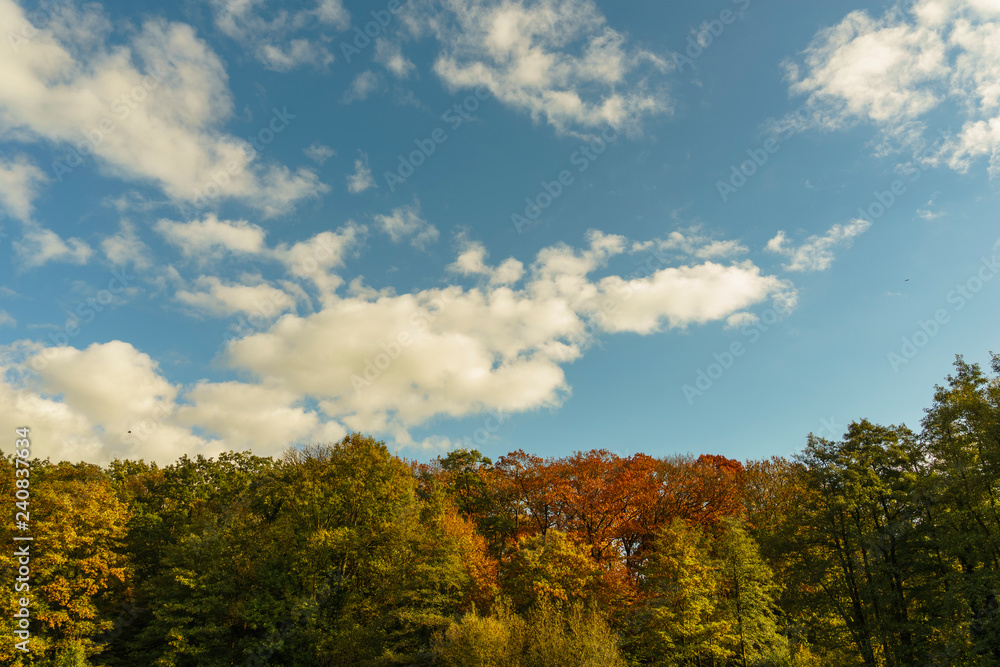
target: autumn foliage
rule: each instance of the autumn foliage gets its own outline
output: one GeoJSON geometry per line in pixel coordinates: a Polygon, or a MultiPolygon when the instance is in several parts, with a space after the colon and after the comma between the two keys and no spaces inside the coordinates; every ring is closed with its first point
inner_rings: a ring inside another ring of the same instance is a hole
{"type": "MultiPolygon", "coordinates": [[[[1000,665],[1000,357],[993,357],[994,378],[960,359],[946,386],[937,387],[920,431],[856,420],[838,442],[809,435],[799,456],[743,462],[717,455],[621,456],[600,448],[547,459],[518,450],[492,460],[478,451],[459,449],[425,463],[402,460],[374,439],[355,433],[334,444],[288,450],[280,460],[231,452],[214,459],[184,457],[163,468],[140,461],[116,461],[106,466],[32,461],[34,642],[29,656],[0,646],[0,663],[12,665],[446,665],[487,666],[637,665],[800,666],[1000,665]]],[[[13,499],[13,458],[0,455],[0,491],[13,499]]],[[[14,591],[8,586],[2,596],[4,632],[13,631],[14,591]]],[[[9,582],[16,566],[9,550],[0,552],[0,566],[9,582]]],[[[11,525],[3,524],[4,540],[11,544],[11,525]]]]}

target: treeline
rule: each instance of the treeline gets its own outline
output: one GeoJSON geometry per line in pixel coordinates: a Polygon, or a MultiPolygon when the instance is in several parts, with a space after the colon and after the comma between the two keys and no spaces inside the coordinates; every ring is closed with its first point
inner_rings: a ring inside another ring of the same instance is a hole
{"type": "MultiPolygon", "coordinates": [[[[697,665],[701,666],[910,665],[1000,665],[1000,355],[992,355],[992,376],[959,357],[944,386],[936,386],[920,430],[855,421],[839,442],[811,436],[797,457],[742,462],[718,456],[620,457],[600,449],[547,460],[518,451],[493,461],[476,451],[456,450],[428,464],[405,461],[371,438],[356,433],[335,444],[288,451],[278,460],[231,452],[214,459],[184,457],[168,466],[117,460],[105,467],[35,460],[32,464],[31,654],[13,649],[16,563],[10,545],[0,552],[4,637],[0,657],[2,665],[314,666],[333,665],[554,666],[697,665]]],[[[5,544],[12,545],[15,479],[13,458],[1,458],[5,544]]]]}

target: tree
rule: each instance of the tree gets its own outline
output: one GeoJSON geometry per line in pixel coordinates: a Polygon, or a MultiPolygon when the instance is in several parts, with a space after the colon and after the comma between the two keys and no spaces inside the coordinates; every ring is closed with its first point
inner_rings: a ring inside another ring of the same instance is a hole
{"type": "Polygon", "coordinates": [[[593,599],[602,593],[603,573],[600,567],[593,559],[589,547],[577,539],[560,531],[552,529],[545,534],[522,538],[518,550],[504,567],[502,573],[503,588],[512,598],[517,609],[524,610],[544,599],[552,599],[562,602],[593,599]]]}
{"type": "Polygon", "coordinates": [[[157,594],[149,601],[153,618],[145,636],[160,643],[159,653],[145,659],[149,665],[212,665],[256,659],[287,665],[353,665],[410,662],[427,651],[434,632],[443,629],[469,598],[472,585],[462,548],[465,535],[450,522],[444,504],[419,501],[411,469],[378,441],[354,433],[334,445],[287,451],[282,465],[260,475],[235,502],[232,511],[179,541],[165,556],[163,572],[155,579],[157,594]]]}
{"type": "Polygon", "coordinates": [[[513,611],[508,601],[499,601],[488,616],[481,616],[473,610],[451,625],[434,645],[435,663],[448,667],[590,667],[626,667],[616,636],[596,606],[578,601],[566,604],[545,598],[522,616],[513,611]]]}
{"type": "Polygon", "coordinates": [[[643,590],[645,599],[634,612],[631,627],[631,651],[638,659],[669,666],[694,665],[704,659],[723,660],[733,655],[733,623],[724,617],[720,608],[721,580],[720,573],[710,553],[705,535],[698,528],[690,527],[676,517],[670,524],[661,527],[655,538],[655,551],[650,555],[644,568],[643,590]]]}
{"type": "MultiPolygon", "coordinates": [[[[8,637],[13,637],[12,621],[17,600],[26,594],[31,600],[32,627],[31,656],[44,661],[96,655],[104,646],[93,638],[113,627],[118,602],[131,596],[131,573],[127,557],[119,552],[129,516],[127,507],[115,497],[110,481],[97,466],[89,464],[52,463],[36,460],[31,461],[27,478],[30,484],[29,520],[31,527],[29,589],[16,594],[13,585],[5,586],[3,595],[4,627],[8,637]]],[[[2,460],[5,504],[13,517],[15,471],[12,458],[4,456],[2,460]]],[[[17,567],[12,548],[0,553],[0,566],[6,582],[13,582],[17,567]]],[[[17,664],[23,657],[8,640],[0,650],[0,658],[7,664],[17,664]]],[[[14,545],[11,522],[5,521],[0,531],[6,544],[14,545]]]]}
{"type": "Polygon", "coordinates": [[[945,590],[941,602],[952,624],[965,632],[947,634],[943,654],[955,660],[970,650],[977,664],[1000,665],[1000,496],[1000,355],[991,354],[992,378],[987,378],[978,364],[967,364],[961,356],[956,357],[955,374],[947,376],[947,386],[935,386],[933,406],[926,411],[921,438],[926,450],[930,472],[920,500],[922,534],[934,543],[934,554],[945,590]]]}
{"type": "Polygon", "coordinates": [[[772,571],[762,559],[757,545],[737,520],[723,519],[723,530],[715,546],[716,555],[720,569],[721,615],[732,624],[738,644],[732,648],[741,667],[758,664],[764,660],[788,654],[787,640],[779,632],[776,614],[776,598],[780,590],[774,582],[772,571]]]}

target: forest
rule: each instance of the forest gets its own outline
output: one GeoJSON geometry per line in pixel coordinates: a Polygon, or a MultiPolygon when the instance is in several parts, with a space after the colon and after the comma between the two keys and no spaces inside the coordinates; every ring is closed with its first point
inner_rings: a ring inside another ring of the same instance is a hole
{"type": "MultiPolygon", "coordinates": [[[[956,358],[953,372],[934,390],[918,431],[859,418],[838,441],[807,435],[799,455],[742,461],[715,455],[619,456],[599,448],[547,460],[519,450],[493,460],[474,450],[457,449],[425,464],[395,456],[384,443],[356,432],[335,443],[288,449],[278,459],[231,451],[215,458],[183,458],[163,467],[140,460],[116,460],[108,465],[31,460],[31,637],[29,653],[14,649],[17,561],[14,555],[16,460],[5,450],[0,461],[6,516],[0,566],[4,574],[1,664],[16,666],[150,665],[165,666],[277,665],[614,666],[1000,665],[1000,355],[992,354],[989,370],[956,358]]],[[[680,443],[650,442],[645,449],[676,450],[680,443]]]]}

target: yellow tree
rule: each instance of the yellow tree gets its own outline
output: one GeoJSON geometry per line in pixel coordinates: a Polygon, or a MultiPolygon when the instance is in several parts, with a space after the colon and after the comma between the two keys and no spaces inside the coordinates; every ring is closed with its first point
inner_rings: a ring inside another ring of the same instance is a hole
{"type": "MultiPolygon", "coordinates": [[[[129,594],[129,568],[125,557],[119,553],[129,515],[126,506],[116,497],[109,479],[94,465],[61,463],[54,465],[35,459],[30,468],[30,532],[34,540],[30,542],[30,590],[16,594],[12,586],[3,587],[4,625],[9,626],[15,601],[26,594],[30,600],[32,638],[29,645],[33,659],[50,659],[64,651],[98,653],[102,646],[92,638],[113,628],[119,605],[129,594]]],[[[4,499],[13,498],[13,461],[3,456],[4,499]]],[[[19,651],[12,651],[11,642],[5,642],[0,651],[0,663],[17,664],[19,651]]],[[[9,550],[5,550],[0,559],[0,567],[5,573],[14,571],[16,566],[9,550]]],[[[10,521],[4,521],[1,530],[5,544],[14,544],[10,521]]]]}
{"type": "Polygon", "coordinates": [[[502,578],[505,589],[519,609],[526,609],[545,599],[563,602],[593,598],[602,591],[603,573],[599,565],[593,560],[589,546],[558,530],[550,529],[546,534],[521,538],[518,550],[504,567],[502,578]]]}
{"type": "Polygon", "coordinates": [[[644,568],[644,590],[647,599],[637,608],[633,618],[633,651],[637,657],[662,665],[677,666],[699,664],[704,660],[725,660],[734,654],[728,647],[735,646],[732,623],[724,618],[720,606],[720,573],[708,550],[705,536],[696,528],[687,526],[683,520],[677,518],[659,530],[654,541],[655,550],[650,555],[644,568]]]}

